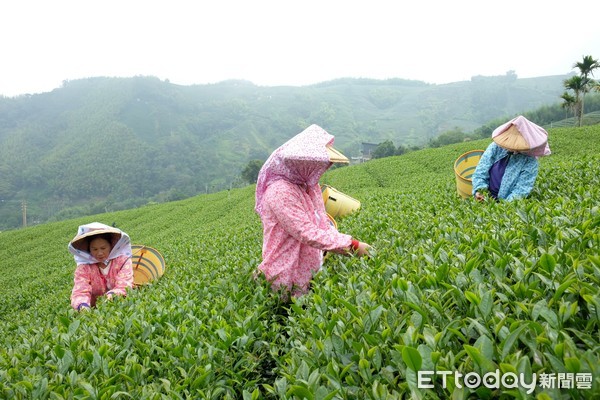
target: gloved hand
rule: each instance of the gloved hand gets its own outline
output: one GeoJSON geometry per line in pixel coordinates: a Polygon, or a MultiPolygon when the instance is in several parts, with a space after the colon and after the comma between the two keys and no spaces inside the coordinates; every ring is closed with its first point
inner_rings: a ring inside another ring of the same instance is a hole
{"type": "Polygon", "coordinates": [[[356,250],[356,254],[359,256],[370,256],[370,250],[373,248],[368,244],[363,242],[359,242],[358,249],[356,250]]]}

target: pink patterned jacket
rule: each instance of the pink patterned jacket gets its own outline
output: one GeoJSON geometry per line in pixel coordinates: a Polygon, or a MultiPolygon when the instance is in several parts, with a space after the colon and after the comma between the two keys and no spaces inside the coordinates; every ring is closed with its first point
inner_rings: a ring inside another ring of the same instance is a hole
{"type": "Polygon", "coordinates": [[[306,293],[313,274],[321,268],[324,250],[342,253],[350,247],[352,239],[350,235],[339,233],[328,221],[318,180],[331,164],[325,145],[333,143],[334,137],[317,125],[312,125],[289,140],[273,152],[261,169],[257,182],[255,211],[260,215],[263,227],[262,263],[257,267],[271,283],[274,290],[283,287],[296,296],[306,293]]]}
{"type": "Polygon", "coordinates": [[[326,215],[319,186],[308,188],[303,188],[283,180],[278,180],[270,185],[266,191],[263,201],[262,221],[263,225],[263,260],[259,268],[270,282],[275,290],[282,286],[286,287],[295,297],[307,292],[312,275],[320,269],[324,250],[336,252],[343,252],[351,245],[351,235],[342,234],[330,225],[326,215]]]}
{"type": "Polygon", "coordinates": [[[126,295],[126,289],[133,287],[133,269],[130,257],[123,255],[110,260],[110,270],[106,276],[103,275],[97,264],[78,264],[74,274],[74,285],[71,296],[71,304],[74,309],[78,309],[80,305],[85,304],[94,307],[98,297],[109,293],[113,295],[126,295]]]}

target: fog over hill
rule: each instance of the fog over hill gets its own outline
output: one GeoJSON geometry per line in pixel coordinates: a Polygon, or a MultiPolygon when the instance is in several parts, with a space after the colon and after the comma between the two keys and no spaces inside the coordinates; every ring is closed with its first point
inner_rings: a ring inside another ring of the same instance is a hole
{"type": "Polygon", "coordinates": [[[207,85],[180,86],[152,77],[114,78],[98,77],[64,82],[62,87],[47,93],[0,99],[0,230],[22,226],[22,207],[27,204],[27,220],[29,224],[138,206],[150,202],[163,202],[244,185],[239,173],[250,160],[265,160],[272,150],[312,123],[322,126],[336,137],[336,145],[350,157],[360,156],[362,142],[379,143],[390,139],[396,146],[422,147],[441,134],[454,129],[468,133],[496,119],[508,118],[527,111],[558,104],[566,75],[523,79],[509,73],[503,76],[474,77],[469,81],[438,85],[406,80],[341,79],[303,87],[263,87],[244,81],[229,81],[207,85]]]}

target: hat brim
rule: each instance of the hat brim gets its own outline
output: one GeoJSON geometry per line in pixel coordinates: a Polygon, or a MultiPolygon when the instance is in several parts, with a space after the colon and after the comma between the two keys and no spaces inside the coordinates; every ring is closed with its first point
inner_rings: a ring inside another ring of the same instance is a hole
{"type": "Polygon", "coordinates": [[[497,143],[501,147],[510,151],[521,152],[531,150],[529,145],[523,136],[515,125],[511,125],[508,129],[497,136],[493,137],[493,141],[497,143]]]}
{"type": "Polygon", "coordinates": [[[330,162],[339,163],[349,163],[349,159],[340,152],[328,144],[326,147],[328,155],[329,155],[330,162]]]}
{"type": "Polygon", "coordinates": [[[121,231],[117,229],[97,229],[99,230],[94,230],[81,235],[79,235],[72,239],[71,244],[74,248],[82,251],[89,252],[89,241],[95,236],[105,234],[111,234],[111,246],[114,246],[118,242],[122,235],[121,231]]]}

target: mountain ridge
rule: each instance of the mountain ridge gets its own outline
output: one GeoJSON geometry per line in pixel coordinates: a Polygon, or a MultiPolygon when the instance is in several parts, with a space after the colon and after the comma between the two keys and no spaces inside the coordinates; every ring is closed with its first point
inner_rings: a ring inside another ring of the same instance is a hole
{"type": "Polygon", "coordinates": [[[494,119],[558,102],[564,76],[520,79],[510,74],[496,77],[475,77],[470,81],[441,85],[399,79],[381,80],[345,78],[304,87],[261,87],[245,81],[228,81],[207,85],[180,86],[152,77],[115,78],[100,77],[66,81],[62,87],[47,93],[0,99],[0,229],[20,226],[19,202],[28,201],[31,224],[102,211],[134,207],[151,202],[163,202],[242,185],[239,175],[243,165],[254,159],[265,160],[272,150],[312,123],[317,123],[336,136],[336,145],[349,156],[360,155],[361,143],[391,140],[397,145],[420,146],[446,130],[455,128],[470,131],[494,119]]]}

